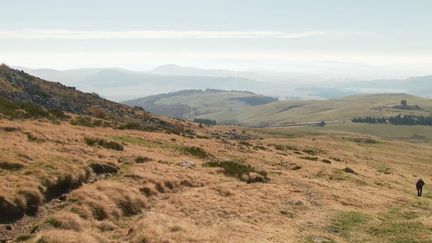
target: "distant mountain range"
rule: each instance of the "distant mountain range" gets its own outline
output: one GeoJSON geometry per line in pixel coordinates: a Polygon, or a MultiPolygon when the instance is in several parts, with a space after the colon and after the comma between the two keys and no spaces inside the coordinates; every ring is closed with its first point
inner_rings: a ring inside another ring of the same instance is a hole
{"type": "Polygon", "coordinates": [[[66,85],[75,87],[80,90],[88,92],[95,92],[106,98],[117,101],[126,100],[164,92],[168,92],[186,89],[205,89],[209,88],[214,89],[245,90],[259,90],[269,85],[257,81],[242,77],[226,76],[210,76],[188,75],[167,75],[156,72],[139,72],[116,68],[100,69],[78,69],[62,71],[47,69],[34,69],[20,68],[24,71],[44,79],[58,81],[66,85]]]}
{"type": "Polygon", "coordinates": [[[169,64],[144,72],[115,68],[97,68],[77,69],[61,71],[50,69],[39,69],[17,68],[47,80],[54,80],[87,92],[95,92],[108,99],[116,101],[123,101],[157,94],[189,89],[245,90],[282,99],[331,99],[366,93],[406,93],[426,97],[432,97],[432,76],[416,77],[400,80],[395,79],[363,81],[355,80],[329,80],[321,78],[317,75],[296,73],[271,72],[262,70],[244,71],[237,71],[218,69],[205,69],[193,67],[185,67],[169,64]]]}

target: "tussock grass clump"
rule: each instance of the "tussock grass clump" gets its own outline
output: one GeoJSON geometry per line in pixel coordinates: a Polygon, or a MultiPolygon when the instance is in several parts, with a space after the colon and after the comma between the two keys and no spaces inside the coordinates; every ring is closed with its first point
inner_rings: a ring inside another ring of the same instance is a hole
{"type": "Polygon", "coordinates": [[[252,146],[252,144],[246,141],[240,141],[239,144],[241,145],[248,146],[252,146]]]}
{"type": "Polygon", "coordinates": [[[87,171],[85,174],[81,174],[76,176],[69,174],[62,175],[52,179],[47,179],[42,183],[45,187],[45,199],[50,200],[60,196],[61,195],[70,192],[70,191],[79,187],[85,182],[87,181],[89,177],[89,173],[87,171]]]}
{"type": "Polygon", "coordinates": [[[117,128],[121,130],[131,130],[148,131],[155,131],[156,129],[150,126],[141,124],[142,123],[134,122],[128,122],[128,123],[118,126],[117,128]]]}
{"type": "Polygon", "coordinates": [[[78,116],[73,119],[70,122],[71,125],[81,126],[92,127],[113,127],[115,126],[112,122],[104,120],[98,119],[93,119],[89,117],[79,116],[78,116]]]}
{"type": "Polygon", "coordinates": [[[273,147],[277,150],[282,151],[293,150],[291,151],[296,151],[300,150],[296,147],[291,145],[274,144],[273,144],[268,144],[268,146],[272,146],[273,147]]]}
{"type": "Polygon", "coordinates": [[[159,182],[155,184],[155,187],[157,191],[161,193],[165,193],[166,189],[163,183],[159,182]]]}
{"type": "Polygon", "coordinates": [[[1,223],[6,222],[10,222],[20,218],[24,215],[24,209],[19,205],[15,202],[9,199],[2,196],[0,196],[0,210],[2,213],[0,220],[1,223]]]}
{"type": "Polygon", "coordinates": [[[303,156],[299,158],[301,159],[313,161],[317,161],[320,159],[318,157],[308,156],[303,156]]]}
{"type": "Polygon", "coordinates": [[[379,142],[380,141],[371,138],[363,137],[354,137],[350,138],[346,138],[349,140],[355,142],[359,144],[378,144],[379,142]]]}
{"type": "Polygon", "coordinates": [[[38,209],[39,205],[41,205],[44,200],[44,197],[39,189],[33,188],[26,188],[28,189],[18,191],[18,193],[19,197],[18,197],[17,201],[20,206],[20,207],[24,209],[24,213],[28,215],[35,215],[38,209]]]}
{"type": "Polygon", "coordinates": [[[149,186],[145,186],[139,189],[146,197],[150,197],[158,194],[158,193],[153,187],[149,186]]]}
{"type": "Polygon", "coordinates": [[[252,149],[257,150],[264,150],[264,151],[268,150],[265,146],[261,145],[256,145],[252,147],[254,148],[252,149]]]}
{"type": "Polygon", "coordinates": [[[99,163],[93,162],[95,163],[91,163],[89,166],[93,171],[95,173],[98,175],[103,174],[115,174],[119,171],[119,167],[111,163],[101,164],[103,163],[99,163]]]}
{"type": "Polygon", "coordinates": [[[357,175],[359,173],[355,172],[352,168],[349,167],[347,167],[342,170],[345,172],[351,174],[357,175]]]}
{"type": "Polygon", "coordinates": [[[203,149],[199,147],[193,146],[188,146],[181,148],[182,153],[184,154],[191,155],[198,158],[205,159],[212,157],[212,156],[203,149]]]}
{"type": "Polygon", "coordinates": [[[0,195],[0,212],[3,212],[0,216],[0,222],[12,222],[24,216],[24,214],[30,215],[34,215],[37,211],[38,207],[43,201],[43,197],[39,191],[33,190],[35,191],[27,190],[22,190],[16,195],[14,199],[9,199],[0,195]]]}
{"type": "Polygon", "coordinates": [[[40,237],[37,238],[36,242],[39,243],[90,243],[107,242],[103,238],[93,233],[92,234],[83,232],[78,232],[71,230],[66,230],[52,229],[54,230],[49,230],[41,232],[40,237]]]}
{"type": "Polygon", "coordinates": [[[70,121],[71,126],[72,125],[83,126],[92,127],[94,126],[92,122],[92,119],[89,117],[85,117],[79,116],[75,118],[70,121]]]}
{"type": "Polygon", "coordinates": [[[77,213],[81,216],[87,219],[103,220],[112,218],[117,220],[121,215],[128,216],[135,215],[141,213],[143,208],[147,208],[146,198],[140,193],[140,191],[130,187],[128,187],[121,183],[118,182],[102,181],[73,192],[70,197],[72,201],[78,202],[78,206],[73,207],[73,211],[77,213]]]}
{"type": "Polygon", "coordinates": [[[136,163],[144,163],[152,160],[151,158],[144,156],[138,156],[135,160],[136,163]]]}
{"type": "Polygon", "coordinates": [[[170,181],[164,181],[164,186],[170,190],[173,190],[175,187],[174,183],[170,181]]]}
{"type": "Polygon", "coordinates": [[[108,220],[106,220],[102,221],[96,222],[96,226],[100,231],[105,232],[112,231],[116,229],[118,227],[115,224],[108,220]]]}
{"type": "Polygon", "coordinates": [[[21,163],[13,162],[0,161],[0,169],[11,171],[16,171],[24,168],[25,166],[25,165],[21,163]]]}
{"type": "Polygon", "coordinates": [[[73,213],[65,212],[63,212],[49,217],[45,222],[55,228],[62,229],[74,230],[74,231],[78,232],[82,231],[85,227],[85,223],[84,220],[77,215],[73,213]]]}
{"type": "Polygon", "coordinates": [[[22,234],[15,237],[15,239],[16,242],[24,242],[30,240],[32,237],[32,235],[28,234],[22,234]]]}
{"type": "Polygon", "coordinates": [[[124,151],[124,147],[120,144],[116,142],[98,138],[93,138],[85,137],[84,140],[85,143],[90,146],[100,146],[104,148],[109,149],[120,151],[124,151]]]}
{"type": "Polygon", "coordinates": [[[193,181],[191,181],[187,179],[184,179],[180,181],[180,184],[181,186],[192,187],[194,186],[192,182],[193,181]]]}
{"type": "Polygon", "coordinates": [[[12,127],[0,127],[0,131],[1,130],[5,132],[11,132],[20,131],[20,128],[12,127]]]}
{"type": "Polygon", "coordinates": [[[332,174],[329,177],[330,180],[338,181],[342,181],[347,179],[348,178],[346,174],[341,170],[337,169],[338,170],[333,170],[332,174]]]}
{"type": "Polygon", "coordinates": [[[305,150],[301,150],[305,153],[311,155],[316,155],[317,153],[317,151],[312,149],[303,149],[305,150]]]}
{"type": "Polygon", "coordinates": [[[204,162],[203,166],[208,167],[219,167],[224,169],[224,173],[228,176],[235,177],[241,180],[249,183],[258,182],[265,182],[269,181],[269,179],[266,171],[258,171],[254,168],[248,165],[244,165],[238,162],[234,161],[213,161],[205,163],[204,162]]]}
{"type": "Polygon", "coordinates": [[[40,143],[47,141],[45,139],[34,135],[30,133],[27,133],[27,138],[29,142],[33,142],[40,143]]]}
{"type": "Polygon", "coordinates": [[[0,192],[0,223],[6,223],[13,222],[19,219],[25,215],[34,215],[37,211],[39,206],[44,200],[43,192],[43,188],[36,182],[30,177],[23,176],[5,175],[7,176],[0,176],[0,185],[5,185],[0,192]]]}

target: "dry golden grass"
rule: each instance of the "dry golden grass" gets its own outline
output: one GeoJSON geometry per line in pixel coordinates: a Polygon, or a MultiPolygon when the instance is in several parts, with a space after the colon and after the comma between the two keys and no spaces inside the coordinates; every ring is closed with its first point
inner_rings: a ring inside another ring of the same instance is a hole
{"type": "Polygon", "coordinates": [[[101,237],[96,234],[77,232],[69,230],[49,230],[42,232],[38,237],[37,241],[41,243],[87,243],[104,242],[108,242],[101,237]]]}
{"type": "Polygon", "coordinates": [[[15,127],[20,129],[10,132],[0,129],[0,161],[24,165],[14,170],[0,168],[0,197],[11,204],[11,208],[21,208],[24,212],[31,205],[39,205],[35,216],[26,216],[12,224],[13,231],[0,230],[9,239],[22,234],[30,234],[34,240],[46,242],[311,242],[326,239],[341,242],[393,242],[395,235],[408,242],[417,239],[426,241],[432,234],[432,194],[428,188],[432,175],[432,145],[398,141],[347,133],[326,133],[292,137],[248,131],[254,139],[241,143],[222,135],[234,129],[243,134],[239,128],[226,127],[196,128],[200,138],[193,138],[164,133],[84,127],[35,121],[11,121],[0,119],[0,127],[15,127]],[[248,184],[235,177],[228,177],[221,168],[202,167],[208,160],[235,161],[252,166],[258,171],[266,171],[270,180],[265,183],[248,184]],[[84,137],[96,137],[121,143],[125,147],[123,151],[87,146],[83,141],[84,137]],[[423,198],[416,198],[413,185],[420,176],[427,182],[423,198]],[[117,170],[97,174],[91,171],[91,164],[110,165],[117,170]],[[184,152],[184,147],[193,147],[212,155],[212,157],[198,156],[184,152]],[[41,144],[28,141],[26,131],[46,140],[41,144]],[[399,230],[402,224],[411,225],[410,232],[399,230]],[[344,172],[345,167],[351,167],[358,175],[344,172]],[[307,160],[305,156],[318,157],[317,161],[307,160]],[[151,158],[143,162],[136,162],[139,157],[151,158]],[[214,133],[220,134],[222,139],[212,138],[214,133]],[[66,197],[59,200],[60,193],[66,193],[66,197]],[[49,187],[53,193],[50,199],[49,187]]]}

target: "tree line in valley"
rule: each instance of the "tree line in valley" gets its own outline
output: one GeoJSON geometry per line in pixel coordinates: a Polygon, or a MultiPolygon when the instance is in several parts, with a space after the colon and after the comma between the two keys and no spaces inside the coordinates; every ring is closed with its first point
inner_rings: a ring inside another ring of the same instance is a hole
{"type": "Polygon", "coordinates": [[[384,117],[363,117],[353,118],[352,121],[354,123],[360,123],[381,124],[405,125],[425,125],[432,126],[432,116],[426,116],[428,117],[423,116],[405,115],[396,115],[398,116],[384,117]]]}

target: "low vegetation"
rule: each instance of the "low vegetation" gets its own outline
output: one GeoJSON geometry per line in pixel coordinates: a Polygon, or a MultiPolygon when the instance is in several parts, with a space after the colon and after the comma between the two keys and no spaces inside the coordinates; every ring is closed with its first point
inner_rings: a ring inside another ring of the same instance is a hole
{"type": "Polygon", "coordinates": [[[136,163],[144,163],[152,160],[151,158],[144,156],[138,156],[135,160],[136,163]]]}
{"type": "Polygon", "coordinates": [[[318,157],[310,156],[301,156],[300,159],[308,160],[313,161],[317,161],[320,159],[318,157]]]}
{"type": "Polygon", "coordinates": [[[21,163],[12,162],[0,161],[0,169],[11,171],[14,171],[19,170],[25,167],[25,165],[21,163]]]}
{"type": "Polygon", "coordinates": [[[93,119],[90,117],[78,116],[76,117],[70,121],[70,124],[79,126],[96,127],[115,127],[115,125],[113,122],[105,120],[99,119],[93,119]]]}
{"type": "Polygon", "coordinates": [[[189,155],[191,155],[198,158],[205,159],[211,158],[212,156],[203,149],[199,147],[193,146],[186,146],[181,148],[182,153],[189,155]]]}
{"type": "Polygon", "coordinates": [[[210,161],[212,162],[207,162],[202,165],[205,167],[219,167],[224,169],[224,173],[229,176],[237,178],[241,180],[249,183],[260,182],[265,182],[269,181],[266,171],[260,170],[262,171],[257,171],[255,168],[248,165],[245,165],[235,161],[210,161]]]}
{"type": "Polygon", "coordinates": [[[424,117],[426,116],[404,115],[396,115],[398,116],[394,116],[383,118],[372,117],[356,118],[352,119],[353,124],[354,123],[362,123],[379,124],[383,124],[404,125],[421,125],[432,126],[432,116],[424,117]]]}
{"type": "Polygon", "coordinates": [[[95,138],[85,137],[84,140],[85,143],[90,146],[100,146],[104,148],[109,149],[120,151],[124,151],[124,147],[120,144],[116,142],[103,139],[99,138],[95,138]]]}
{"type": "Polygon", "coordinates": [[[215,125],[217,124],[216,120],[206,119],[197,118],[193,119],[193,122],[205,125],[215,125]]]}
{"type": "Polygon", "coordinates": [[[331,224],[326,228],[329,232],[340,236],[345,239],[350,240],[350,233],[354,231],[364,230],[364,226],[371,218],[371,217],[363,213],[355,211],[347,211],[345,212],[338,212],[331,221],[331,224]]]}
{"type": "Polygon", "coordinates": [[[11,119],[29,119],[46,118],[50,120],[64,120],[69,118],[69,116],[65,115],[63,111],[57,110],[46,110],[36,105],[28,103],[24,103],[12,102],[0,97],[0,113],[6,116],[11,119]]]}

